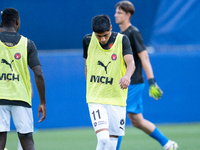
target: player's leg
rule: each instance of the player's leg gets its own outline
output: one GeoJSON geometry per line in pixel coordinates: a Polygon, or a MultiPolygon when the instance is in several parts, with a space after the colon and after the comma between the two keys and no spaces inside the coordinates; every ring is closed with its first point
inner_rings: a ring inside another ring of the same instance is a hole
{"type": "Polygon", "coordinates": [[[4,150],[6,144],[7,132],[0,132],[0,150],[4,150]]]}
{"type": "Polygon", "coordinates": [[[126,111],[126,107],[117,106],[111,105],[107,105],[108,114],[109,122],[109,128],[110,140],[106,147],[106,150],[116,150],[118,141],[118,137],[120,136],[120,137],[124,136],[125,132],[125,127],[126,111]]]}
{"type": "Polygon", "coordinates": [[[156,140],[162,145],[164,149],[168,149],[170,147],[171,143],[169,139],[152,123],[149,121],[145,119],[144,119],[142,114],[143,112],[143,108],[142,93],[144,88],[144,84],[136,84],[138,85],[133,85],[129,86],[129,90],[127,102],[127,111],[129,119],[130,119],[133,126],[136,127],[140,129],[156,140]]]}
{"type": "Polygon", "coordinates": [[[20,141],[21,145],[23,148],[23,150],[35,150],[34,143],[33,139],[32,132],[24,134],[22,134],[18,132],[18,137],[20,141]]]}
{"type": "Polygon", "coordinates": [[[7,136],[7,132],[10,131],[10,108],[11,110],[10,106],[4,105],[0,105],[0,150],[4,150],[6,143],[7,136]]]}
{"type": "Polygon", "coordinates": [[[24,150],[35,150],[33,138],[32,134],[33,132],[33,119],[32,108],[30,108],[19,106],[13,106],[12,105],[11,110],[13,121],[15,125],[21,145],[23,149],[24,150]]]}
{"type": "Polygon", "coordinates": [[[160,131],[154,124],[147,120],[143,118],[143,115],[141,114],[128,113],[128,117],[129,117],[133,126],[136,127],[140,129],[150,136],[156,140],[163,146],[170,140],[161,132],[160,131]]]}
{"type": "Polygon", "coordinates": [[[18,149],[16,150],[23,150],[23,149],[20,142],[19,137],[18,140],[18,149]]]}
{"type": "MultiPolygon", "coordinates": [[[[141,84],[130,84],[128,88],[127,104],[126,108],[127,114],[128,112],[135,113],[141,113],[143,112],[142,97],[143,90],[145,86],[145,84],[143,83],[141,84]]],[[[118,143],[117,145],[117,149],[115,150],[119,150],[120,148],[121,143],[122,139],[122,137],[119,137],[118,143]]]]}
{"type": "Polygon", "coordinates": [[[88,104],[90,116],[93,127],[96,133],[97,139],[97,145],[96,150],[104,150],[109,140],[109,132],[108,128],[109,126],[107,110],[106,111],[105,105],[101,104],[92,104],[90,103],[88,104]]]}
{"type": "Polygon", "coordinates": [[[121,143],[122,139],[122,136],[119,136],[118,139],[116,150],[119,150],[120,148],[121,143]]]}

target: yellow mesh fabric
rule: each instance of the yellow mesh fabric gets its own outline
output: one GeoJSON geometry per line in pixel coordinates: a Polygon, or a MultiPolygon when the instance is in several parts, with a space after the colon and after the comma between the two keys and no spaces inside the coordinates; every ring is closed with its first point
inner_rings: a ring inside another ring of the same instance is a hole
{"type": "Polygon", "coordinates": [[[120,87],[119,82],[121,78],[125,75],[126,71],[126,69],[122,53],[122,35],[118,33],[115,42],[112,47],[108,50],[104,50],[100,45],[94,33],[93,32],[92,36],[88,50],[88,55],[86,63],[87,65],[87,103],[98,103],[115,105],[122,106],[126,106],[127,93],[127,89],[123,91],[120,87]]]}
{"type": "Polygon", "coordinates": [[[0,41],[0,99],[15,100],[19,100],[24,101],[30,104],[31,106],[31,88],[30,77],[28,68],[27,57],[27,38],[26,38],[22,36],[18,44],[12,47],[9,47],[5,45],[0,41]]]}

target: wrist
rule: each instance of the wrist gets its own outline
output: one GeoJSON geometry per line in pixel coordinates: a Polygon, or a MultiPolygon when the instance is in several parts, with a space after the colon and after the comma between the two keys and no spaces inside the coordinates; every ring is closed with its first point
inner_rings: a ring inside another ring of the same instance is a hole
{"type": "Polygon", "coordinates": [[[129,77],[130,79],[132,75],[133,74],[128,73],[124,74],[129,77]]]}
{"type": "Polygon", "coordinates": [[[154,86],[156,83],[156,82],[154,78],[149,78],[151,79],[148,79],[149,86],[153,84],[154,86]]]}

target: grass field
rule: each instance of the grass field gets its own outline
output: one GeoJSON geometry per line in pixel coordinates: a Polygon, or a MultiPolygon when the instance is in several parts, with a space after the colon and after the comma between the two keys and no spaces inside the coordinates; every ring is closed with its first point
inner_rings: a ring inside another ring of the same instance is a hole
{"type": "MultiPolygon", "coordinates": [[[[68,129],[46,130],[40,130],[34,133],[34,137],[36,150],[95,150],[96,144],[97,143],[96,136],[94,132],[92,127],[90,128],[75,128],[71,129],[67,128],[68,129]]],[[[200,123],[193,124],[184,124],[156,125],[168,138],[177,142],[179,146],[179,150],[200,150],[200,123]]],[[[128,125],[126,128],[126,134],[123,138],[120,150],[163,150],[159,143],[151,138],[147,135],[141,131],[128,125]]],[[[8,135],[6,148],[9,150],[17,150],[17,136],[16,132],[9,132],[8,135]]]]}

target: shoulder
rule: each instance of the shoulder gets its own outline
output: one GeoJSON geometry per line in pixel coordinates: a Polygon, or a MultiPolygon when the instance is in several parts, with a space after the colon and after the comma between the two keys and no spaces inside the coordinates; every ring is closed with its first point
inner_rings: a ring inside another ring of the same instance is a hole
{"type": "Polygon", "coordinates": [[[130,26],[129,27],[129,28],[123,32],[121,33],[127,35],[128,37],[141,35],[141,34],[138,28],[132,25],[130,26]]]}
{"type": "Polygon", "coordinates": [[[30,55],[30,53],[34,53],[38,50],[37,49],[34,42],[32,40],[28,39],[27,40],[27,50],[30,55]]]}
{"type": "Polygon", "coordinates": [[[140,32],[138,28],[132,25],[128,28],[129,32],[133,32],[137,33],[140,32]]]}
{"type": "Polygon", "coordinates": [[[92,36],[92,34],[87,34],[83,37],[83,41],[86,41],[84,42],[89,41],[90,41],[92,36]]]}

